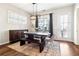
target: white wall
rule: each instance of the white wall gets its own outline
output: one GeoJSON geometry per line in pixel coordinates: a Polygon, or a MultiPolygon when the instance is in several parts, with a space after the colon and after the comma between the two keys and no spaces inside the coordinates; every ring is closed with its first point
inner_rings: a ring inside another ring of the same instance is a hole
{"type": "Polygon", "coordinates": [[[30,23],[29,17],[29,13],[28,15],[26,11],[25,13],[25,11],[21,9],[16,7],[9,4],[0,4],[0,45],[3,44],[10,42],[9,41],[9,30],[16,29],[14,30],[19,29],[17,30],[22,29],[29,29],[30,31],[30,25],[29,21],[30,23]],[[22,24],[20,24],[16,23],[18,24],[8,23],[8,10],[10,10],[25,16],[28,17],[27,20],[28,23],[24,25],[22,24]]]}
{"type": "Polygon", "coordinates": [[[79,3],[75,4],[74,9],[74,43],[77,45],[79,45],[79,4],[77,4],[79,3]]]}
{"type": "Polygon", "coordinates": [[[8,28],[7,19],[7,15],[6,17],[7,13],[5,10],[5,8],[4,10],[1,6],[0,11],[0,44],[3,44],[8,42],[9,41],[8,32],[8,28]]]}

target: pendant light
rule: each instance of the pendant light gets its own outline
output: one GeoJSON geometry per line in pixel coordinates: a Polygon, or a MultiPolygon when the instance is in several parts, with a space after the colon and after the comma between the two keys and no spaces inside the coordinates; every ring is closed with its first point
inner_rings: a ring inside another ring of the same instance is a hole
{"type": "Polygon", "coordinates": [[[36,3],[32,3],[33,5],[33,14],[30,18],[32,19],[30,20],[36,20],[37,8],[37,4],[36,3]],[[36,6],[36,10],[35,12],[35,8],[36,6]]]}

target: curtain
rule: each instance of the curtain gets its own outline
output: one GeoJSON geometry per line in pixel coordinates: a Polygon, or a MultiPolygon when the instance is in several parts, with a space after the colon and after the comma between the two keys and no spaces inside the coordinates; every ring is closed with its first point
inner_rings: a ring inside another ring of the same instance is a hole
{"type": "MultiPolygon", "coordinates": [[[[36,16],[36,18],[35,27],[38,28],[38,16],[36,16]]],[[[38,31],[37,29],[36,31],[38,31]]]]}
{"type": "Polygon", "coordinates": [[[53,22],[52,13],[50,13],[49,16],[50,17],[49,24],[49,28],[50,38],[53,34],[53,22]]]}

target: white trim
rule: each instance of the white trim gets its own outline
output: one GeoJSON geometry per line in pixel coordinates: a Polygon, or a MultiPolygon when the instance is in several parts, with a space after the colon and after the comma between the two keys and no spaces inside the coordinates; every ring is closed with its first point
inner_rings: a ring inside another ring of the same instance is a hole
{"type": "Polygon", "coordinates": [[[0,43],[0,45],[6,44],[10,42],[8,41],[9,42],[0,43]]]}

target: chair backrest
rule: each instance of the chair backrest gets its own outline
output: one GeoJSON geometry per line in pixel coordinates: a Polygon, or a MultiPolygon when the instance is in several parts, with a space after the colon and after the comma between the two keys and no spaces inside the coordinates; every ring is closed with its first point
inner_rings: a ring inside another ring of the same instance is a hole
{"type": "Polygon", "coordinates": [[[25,37],[24,33],[22,31],[21,34],[20,38],[21,36],[21,38],[25,37]]]}
{"type": "MultiPolygon", "coordinates": [[[[29,36],[25,35],[24,31],[21,31],[20,33],[20,37],[23,38],[27,38],[29,36]]],[[[27,32],[29,31],[27,30],[26,30],[27,32]]]]}

